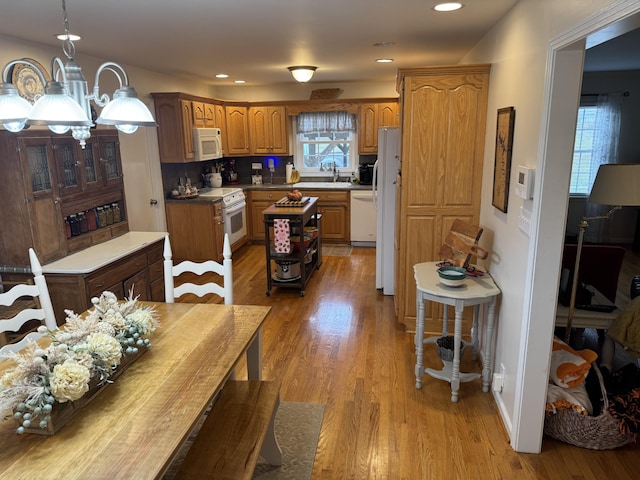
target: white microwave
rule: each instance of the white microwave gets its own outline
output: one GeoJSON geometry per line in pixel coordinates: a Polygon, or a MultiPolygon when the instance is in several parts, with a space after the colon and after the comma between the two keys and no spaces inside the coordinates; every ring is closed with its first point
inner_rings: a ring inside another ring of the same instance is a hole
{"type": "Polygon", "coordinates": [[[220,128],[193,128],[193,136],[195,156],[195,161],[202,161],[222,158],[223,154],[222,150],[221,133],[220,128]]]}

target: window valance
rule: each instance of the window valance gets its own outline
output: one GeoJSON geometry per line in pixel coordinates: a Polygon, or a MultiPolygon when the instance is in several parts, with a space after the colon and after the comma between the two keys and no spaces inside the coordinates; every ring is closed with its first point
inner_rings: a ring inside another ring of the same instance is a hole
{"type": "Polygon", "coordinates": [[[354,132],[356,128],[356,116],[345,111],[329,111],[327,112],[299,112],[297,120],[297,133],[332,132],[354,132]]]}

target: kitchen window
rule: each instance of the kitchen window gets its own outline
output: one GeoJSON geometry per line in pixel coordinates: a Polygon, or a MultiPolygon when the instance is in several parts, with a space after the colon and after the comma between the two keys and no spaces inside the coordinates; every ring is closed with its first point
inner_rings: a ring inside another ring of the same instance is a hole
{"type": "Polygon", "coordinates": [[[333,112],[302,112],[294,119],[295,139],[296,146],[294,160],[295,167],[304,176],[332,176],[334,164],[341,176],[349,176],[358,166],[357,149],[356,120],[354,115],[341,111],[333,112]]]}

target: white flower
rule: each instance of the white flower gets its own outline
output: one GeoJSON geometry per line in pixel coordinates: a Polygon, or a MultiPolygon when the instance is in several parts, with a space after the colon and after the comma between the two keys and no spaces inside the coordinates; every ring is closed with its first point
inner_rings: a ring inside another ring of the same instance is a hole
{"type": "Polygon", "coordinates": [[[98,357],[105,366],[116,366],[120,364],[122,353],[122,349],[120,343],[113,337],[104,333],[95,333],[87,337],[87,344],[89,352],[93,355],[98,357]]]}
{"type": "Polygon", "coordinates": [[[88,384],[91,376],[89,369],[84,366],[72,361],[65,362],[67,363],[55,365],[52,373],[50,389],[52,394],[57,402],[62,403],[69,401],[74,401],[80,398],[87,392],[89,388],[88,384]]]}
{"type": "Polygon", "coordinates": [[[140,308],[127,316],[127,320],[131,325],[136,327],[138,331],[141,335],[145,335],[154,331],[155,331],[157,325],[152,310],[140,308]]]}

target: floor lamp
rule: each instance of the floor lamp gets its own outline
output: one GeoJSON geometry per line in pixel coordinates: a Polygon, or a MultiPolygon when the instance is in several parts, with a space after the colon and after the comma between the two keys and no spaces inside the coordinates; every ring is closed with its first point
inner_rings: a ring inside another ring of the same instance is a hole
{"type": "Polygon", "coordinates": [[[604,164],[599,167],[588,201],[591,203],[609,205],[614,206],[605,215],[590,217],[583,217],[580,223],[578,240],[568,316],[564,342],[569,343],[572,322],[574,315],[577,287],[579,280],[579,270],[581,254],[585,232],[588,226],[588,221],[593,220],[608,219],[616,211],[625,206],[640,206],[640,163],[636,164],[604,164]]]}

